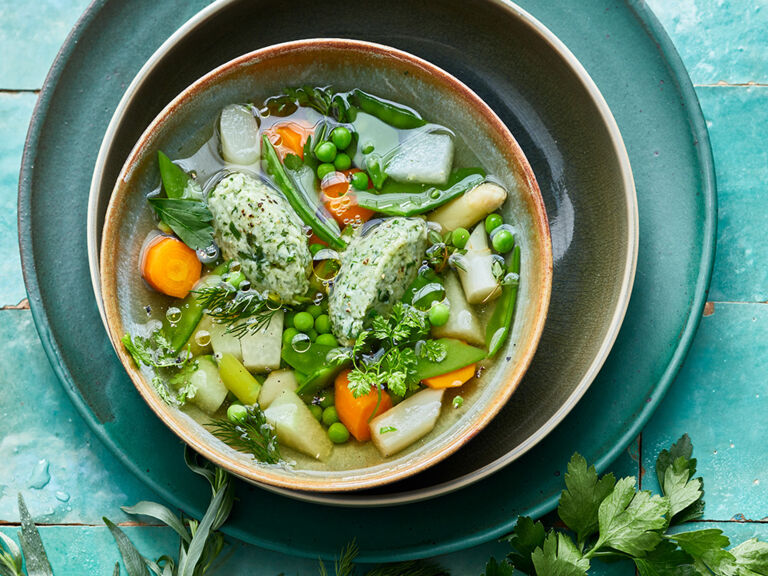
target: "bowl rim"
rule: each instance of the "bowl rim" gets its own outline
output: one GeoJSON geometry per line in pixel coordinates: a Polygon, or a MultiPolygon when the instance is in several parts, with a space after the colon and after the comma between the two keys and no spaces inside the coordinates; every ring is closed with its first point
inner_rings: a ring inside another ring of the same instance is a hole
{"type": "Polygon", "coordinates": [[[544,329],[551,294],[553,267],[552,247],[547,215],[542,196],[531,167],[517,141],[503,122],[477,94],[455,77],[430,62],[401,50],[372,42],[335,38],[317,38],[285,42],[261,48],[235,58],[210,71],[183,90],[159,113],[144,131],[125,161],[113,189],[105,215],[100,254],[100,281],[107,331],[118,358],[142,397],[156,415],[179,437],[203,456],[245,480],[280,488],[310,492],[344,492],[375,487],[401,480],[429,467],[451,455],[472,438],[496,416],[520,383],[532,360],[544,329]],[[354,51],[377,55],[417,70],[441,87],[449,90],[471,105],[503,143],[504,157],[513,158],[530,193],[529,204],[534,227],[534,252],[541,255],[541,277],[529,303],[534,309],[529,337],[520,359],[509,371],[502,386],[488,400],[488,405],[481,411],[476,412],[457,434],[438,443],[429,451],[411,457],[404,466],[388,467],[362,477],[352,475],[332,479],[297,475],[277,474],[270,468],[236,460],[180,422],[169,407],[155,393],[120,342],[123,332],[121,318],[111,275],[103,272],[114,264],[108,240],[117,234],[120,199],[129,193],[125,184],[147,143],[177,107],[193,99],[223,76],[254,61],[308,50],[354,51]]]}

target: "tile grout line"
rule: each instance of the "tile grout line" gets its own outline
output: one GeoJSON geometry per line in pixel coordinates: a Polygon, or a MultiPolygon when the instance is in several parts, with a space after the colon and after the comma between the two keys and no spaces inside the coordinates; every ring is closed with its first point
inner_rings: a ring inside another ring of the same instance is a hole
{"type": "Polygon", "coordinates": [[[768,84],[759,82],[732,83],[722,81],[715,83],[695,83],[694,88],[707,87],[741,88],[758,87],[768,87],[768,84]]]}
{"type": "Polygon", "coordinates": [[[39,94],[41,90],[39,89],[24,89],[4,88],[0,88],[0,94],[39,94]]]}
{"type": "Polygon", "coordinates": [[[13,310],[30,310],[29,302],[27,298],[24,298],[15,305],[5,305],[0,307],[0,311],[13,310]]]}

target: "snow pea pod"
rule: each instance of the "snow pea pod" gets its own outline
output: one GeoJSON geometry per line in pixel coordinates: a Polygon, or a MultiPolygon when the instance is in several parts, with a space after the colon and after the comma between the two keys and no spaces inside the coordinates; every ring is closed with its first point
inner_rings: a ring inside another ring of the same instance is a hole
{"type": "Polygon", "coordinates": [[[417,128],[425,125],[426,121],[422,118],[414,111],[410,109],[376,97],[355,88],[351,94],[351,101],[363,111],[398,129],[408,129],[417,128]]]}
{"type": "Polygon", "coordinates": [[[416,373],[415,378],[420,381],[427,378],[430,378],[451,372],[475,363],[485,358],[485,350],[466,344],[460,340],[448,338],[441,338],[436,341],[446,346],[446,357],[440,362],[432,362],[423,358],[417,359],[416,373]]]}
{"type": "Polygon", "coordinates": [[[479,174],[470,174],[453,185],[445,189],[432,187],[422,192],[414,193],[392,193],[379,195],[368,192],[355,192],[356,201],[359,206],[387,215],[409,217],[425,213],[435,209],[482,183],[485,178],[479,174]]]}
{"type": "Polygon", "coordinates": [[[520,246],[516,245],[508,258],[507,273],[514,275],[509,282],[503,285],[501,295],[497,301],[496,307],[486,329],[486,344],[489,350],[488,354],[489,358],[496,354],[502,346],[511,330],[513,323],[519,284],[520,263],[521,257],[520,246]]]}
{"type": "Polygon", "coordinates": [[[315,234],[336,250],[342,250],[346,245],[340,236],[340,230],[329,222],[318,217],[316,213],[316,207],[311,205],[298,189],[296,185],[287,173],[273,145],[265,134],[262,138],[262,153],[267,172],[271,175],[275,183],[286,197],[290,205],[305,224],[311,227],[315,234]]]}

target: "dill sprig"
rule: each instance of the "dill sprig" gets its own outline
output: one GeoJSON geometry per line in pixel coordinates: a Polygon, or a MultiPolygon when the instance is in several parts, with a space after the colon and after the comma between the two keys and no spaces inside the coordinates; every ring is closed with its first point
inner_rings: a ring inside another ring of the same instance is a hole
{"type": "Polygon", "coordinates": [[[233,448],[239,451],[252,454],[256,460],[264,463],[275,464],[281,460],[278,442],[274,429],[266,420],[263,411],[255,407],[246,407],[247,415],[242,421],[234,422],[226,418],[220,418],[207,425],[215,436],[233,448]]]}
{"type": "Polygon", "coordinates": [[[238,290],[224,282],[215,285],[207,286],[195,292],[197,300],[205,309],[214,322],[228,326],[225,333],[232,334],[239,339],[249,333],[253,334],[268,327],[273,317],[282,308],[282,304],[269,297],[264,297],[255,290],[238,290]]]}

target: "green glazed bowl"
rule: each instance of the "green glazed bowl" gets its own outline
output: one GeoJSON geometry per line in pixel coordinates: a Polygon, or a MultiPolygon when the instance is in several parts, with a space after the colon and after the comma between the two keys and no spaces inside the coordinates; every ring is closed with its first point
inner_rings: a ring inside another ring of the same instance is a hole
{"type": "Polygon", "coordinates": [[[351,40],[319,39],[283,43],[258,50],[224,64],[190,86],[172,101],[146,129],[123,166],[108,205],[102,237],[100,267],[103,308],[110,339],[136,388],[159,418],[193,448],[218,465],[247,480],[285,489],[328,492],[359,490],[400,480],[426,469],[449,456],[478,433],[506,404],[531,362],[544,327],[552,285],[552,249],[545,206],[531,168],[517,142],[495,113],[469,88],[439,68],[409,54],[381,45],[351,40]],[[149,373],[136,367],[119,340],[147,320],[145,305],[155,298],[139,276],[139,255],[143,240],[155,225],[144,197],[159,181],[156,162],[158,149],[174,157],[187,156],[208,139],[219,112],[226,104],[261,99],[281,92],[287,85],[332,85],[341,91],[357,87],[422,110],[432,121],[449,126],[458,133],[457,150],[470,145],[489,170],[500,179],[510,193],[503,209],[507,220],[514,223],[522,253],[521,283],[514,327],[506,346],[478,383],[461,388],[466,407],[458,412],[446,406],[436,428],[427,437],[400,453],[373,466],[329,470],[311,466],[291,468],[259,465],[249,456],[227,447],[187,414],[164,403],[154,391],[149,373]]]}

